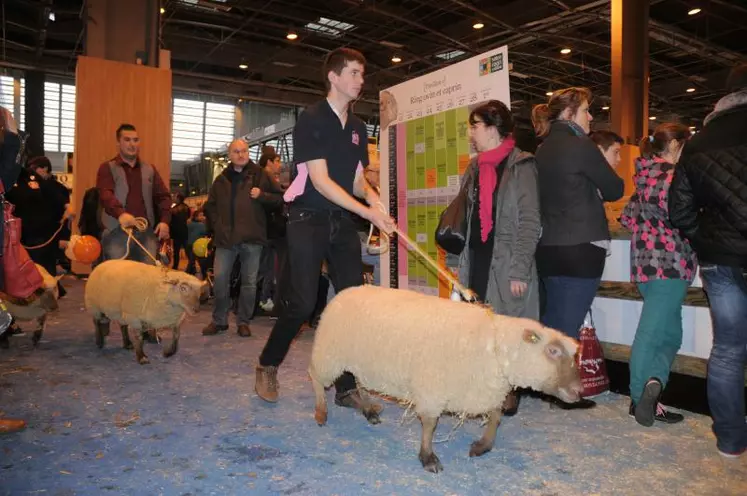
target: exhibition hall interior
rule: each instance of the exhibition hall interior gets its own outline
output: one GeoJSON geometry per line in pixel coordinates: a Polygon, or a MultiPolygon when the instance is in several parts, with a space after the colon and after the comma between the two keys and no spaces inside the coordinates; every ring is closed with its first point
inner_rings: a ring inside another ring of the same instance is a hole
{"type": "Polygon", "coordinates": [[[0,495],[235,495],[747,495],[747,3],[731,0],[1,0],[0,85],[0,228],[0,495]]]}

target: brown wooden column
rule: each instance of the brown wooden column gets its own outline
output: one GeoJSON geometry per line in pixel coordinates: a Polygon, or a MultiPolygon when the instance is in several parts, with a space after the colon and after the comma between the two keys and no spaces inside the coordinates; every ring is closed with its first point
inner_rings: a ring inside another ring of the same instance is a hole
{"type": "Polygon", "coordinates": [[[612,75],[611,128],[626,140],[621,152],[622,160],[617,172],[625,179],[625,195],[629,196],[634,190],[632,179],[634,171],[633,161],[639,154],[637,144],[642,137],[648,134],[649,72],[649,39],[648,32],[649,0],[612,0],[611,15],[611,55],[612,75]]]}
{"type": "Polygon", "coordinates": [[[88,16],[85,45],[86,55],[116,61],[153,66],[158,66],[158,45],[160,21],[160,0],[86,0],[86,12],[88,16]]]}
{"type": "MultiPolygon", "coordinates": [[[[133,124],[138,131],[141,142],[140,158],[156,167],[167,186],[169,185],[171,153],[172,72],[166,68],[159,68],[158,51],[157,47],[160,2],[156,0],[86,0],[88,20],[85,43],[86,55],[78,58],[76,70],[76,116],[73,201],[78,213],[86,190],[94,186],[99,165],[117,154],[116,130],[121,123],[133,124]]],[[[87,269],[76,264],[74,271],[83,273],[87,269]]]]}

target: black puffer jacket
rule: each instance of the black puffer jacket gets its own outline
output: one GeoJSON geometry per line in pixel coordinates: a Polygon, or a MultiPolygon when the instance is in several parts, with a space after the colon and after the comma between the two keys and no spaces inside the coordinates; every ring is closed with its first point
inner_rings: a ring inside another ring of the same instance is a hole
{"type": "Polygon", "coordinates": [[[701,264],[715,264],[747,268],[747,100],[744,104],[724,110],[711,116],[702,131],[696,134],[686,145],[673,179],[669,194],[669,213],[672,224],[680,229],[690,240],[696,251],[701,264]]]}

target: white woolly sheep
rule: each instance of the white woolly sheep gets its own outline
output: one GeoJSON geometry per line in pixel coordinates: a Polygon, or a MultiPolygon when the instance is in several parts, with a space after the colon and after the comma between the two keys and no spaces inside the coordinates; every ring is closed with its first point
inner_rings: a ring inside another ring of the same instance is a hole
{"type": "MultiPolygon", "coordinates": [[[[0,299],[5,303],[9,313],[19,322],[36,321],[36,327],[32,335],[32,342],[34,346],[38,345],[44,332],[48,313],[58,309],[57,301],[59,297],[58,282],[61,277],[55,277],[49,274],[47,270],[39,264],[35,264],[43,279],[43,285],[33,296],[26,299],[15,298],[0,292],[0,299]]],[[[7,332],[0,337],[0,347],[5,348],[9,347],[7,332]]]]}
{"type": "MultiPolygon", "coordinates": [[[[480,456],[492,449],[501,416],[501,407],[509,391],[516,387],[528,387],[556,396],[565,401],[576,402],[582,389],[574,357],[578,348],[578,342],[533,320],[496,315],[486,307],[424,295],[410,291],[367,286],[343,290],[326,307],[315,334],[309,371],[316,397],[315,419],[320,426],[327,422],[326,388],[346,370],[355,375],[361,387],[410,402],[422,422],[422,437],[419,458],[426,471],[439,472],[443,468],[432,448],[432,439],[440,414],[448,412],[471,416],[489,414],[487,426],[481,438],[472,444],[469,456],[480,456]]],[[[378,424],[378,416],[364,411],[366,417],[378,424]]]]}
{"type": "Polygon", "coordinates": [[[143,351],[141,330],[168,328],[172,329],[172,341],[163,351],[163,357],[170,357],[177,351],[181,324],[186,314],[194,315],[199,311],[200,297],[206,284],[193,276],[182,272],[126,260],[109,260],[98,265],[90,274],[85,290],[85,306],[92,313],[96,332],[96,343],[99,348],[103,347],[105,338],[109,333],[110,320],[118,321],[121,329],[124,347],[130,349],[132,336],[137,361],[142,365],[150,362],[143,351]]]}

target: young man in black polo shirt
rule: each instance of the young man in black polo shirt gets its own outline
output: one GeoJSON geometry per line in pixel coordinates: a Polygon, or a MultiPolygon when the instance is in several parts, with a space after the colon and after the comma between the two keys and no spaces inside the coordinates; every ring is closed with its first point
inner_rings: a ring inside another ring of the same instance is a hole
{"type": "MultiPolygon", "coordinates": [[[[362,89],[365,59],[360,52],[342,47],[330,53],[325,60],[323,71],[328,94],[326,99],[306,109],[300,116],[293,132],[294,158],[299,173],[286,194],[287,201],[292,201],[287,225],[288,261],[290,268],[290,285],[287,306],[276,323],[262,353],[257,367],[255,389],[260,398],[275,403],[278,397],[277,371],[302,325],[314,309],[322,260],[328,260],[333,284],[337,292],[363,283],[360,242],[352,214],[356,214],[370,221],[384,232],[391,233],[394,225],[392,219],[380,209],[378,194],[367,184],[362,169],[368,164],[367,133],[365,124],[349,110],[350,103],[357,99],[362,89]],[[357,200],[354,196],[365,199],[368,207],[357,200]]],[[[370,421],[382,409],[358,392],[354,376],[346,371],[336,382],[336,404],[359,409],[370,421]]]]}

